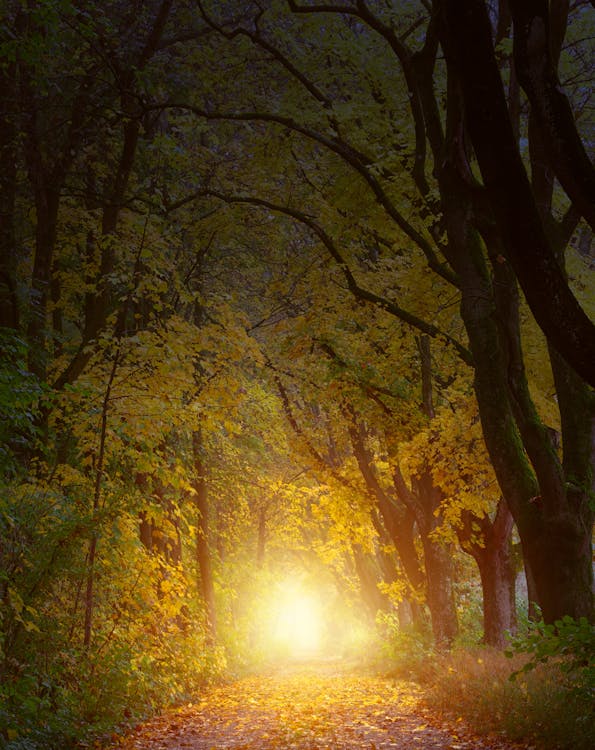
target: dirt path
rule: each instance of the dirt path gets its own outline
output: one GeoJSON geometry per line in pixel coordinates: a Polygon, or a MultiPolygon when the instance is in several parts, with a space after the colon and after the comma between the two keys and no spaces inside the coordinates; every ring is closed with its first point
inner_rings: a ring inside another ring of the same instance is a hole
{"type": "Polygon", "coordinates": [[[111,745],[112,750],[191,750],[247,749],[348,750],[358,748],[381,750],[396,748],[403,750],[508,750],[512,746],[498,740],[473,737],[461,724],[447,725],[429,717],[420,704],[419,688],[410,683],[344,671],[336,666],[303,665],[289,667],[277,672],[254,676],[208,690],[194,703],[169,712],[140,726],[130,735],[111,745]]]}

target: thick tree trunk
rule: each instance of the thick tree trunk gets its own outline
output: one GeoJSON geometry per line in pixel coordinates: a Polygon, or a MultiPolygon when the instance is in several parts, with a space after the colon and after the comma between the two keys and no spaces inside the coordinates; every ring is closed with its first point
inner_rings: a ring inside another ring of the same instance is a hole
{"type": "Polygon", "coordinates": [[[422,537],[427,581],[427,601],[431,616],[432,630],[436,647],[440,650],[449,649],[458,633],[458,624],[452,582],[452,549],[440,546],[427,537],[422,537]]]}
{"type": "Polygon", "coordinates": [[[462,549],[470,554],[477,563],[480,574],[482,589],[483,623],[484,633],[483,640],[488,645],[500,648],[506,645],[506,632],[515,633],[517,624],[515,594],[515,572],[512,551],[511,539],[514,519],[504,501],[500,500],[493,523],[486,516],[480,519],[468,513],[464,518],[464,525],[459,534],[462,549]],[[478,528],[482,538],[476,541],[473,537],[473,526],[478,528]]]}
{"type": "MultiPolygon", "coordinates": [[[[525,372],[520,337],[519,301],[515,282],[508,265],[495,262],[493,266],[494,280],[494,295],[507,365],[507,380],[512,410],[522,441],[535,473],[540,490],[528,500],[538,516],[538,525],[527,525],[521,532],[523,546],[544,616],[549,622],[567,614],[591,617],[593,612],[591,550],[591,532],[593,524],[593,514],[589,507],[589,493],[592,488],[594,400],[592,392],[553,347],[549,348],[562,424],[563,462],[558,457],[558,440],[554,431],[543,425],[532,401],[525,372]]],[[[546,188],[542,193],[546,207],[548,192],[546,188]]],[[[563,257],[560,251],[557,257],[563,269],[563,257]]]]}
{"type": "Polygon", "coordinates": [[[552,51],[556,52],[559,43],[552,44],[548,0],[509,0],[514,23],[514,59],[517,76],[531,104],[531,111],[546,147],[548,161],[554,169],[556,176],[575,206],[590,225],[595,230],[595,172],[579,135],[570,103],[561,88],[552,51]]]}
{"type": "Polygon", "coordinates": [[[450,66],[455,69],[462,86],[466,121],[505,249],[505,255],[513,268],[536,320],[552,344],[586,382],[595,385],[595,327],[577,301],[568,285],[543,228],[523,163],[514,136],[492,44],[491,26],[484,0],[472,0],[462,3],[457,0],[445,0],[444,5],[445,28],[443,43],[450,66]]]}
{"type": "MultiPolygon", "coordinates": [[[[514,277],[499,249],[501,235],[509,239],[512,228],[495,227],[489,212],[483,214],[481,225],[493,258],[494,284],[488,270],[483,246],[474,227],[475,215],[469,187],[457,166],[459,149],[455,139],[462,110],[456,99],[456,89],[451,85],[454,94],[449,99],[449,123],[451,151],[443,161],[439,177],[448,234],[448,258],[459,277],[461,286],[461,313],[469,339],[474,361],[474,384],[485,442],[503,495],[507,501],[518,528],[524,556],[532,570],[544,618],[550,622],[564,614],[593,617],[592,593],[589,581],[592,565],[586,560],[592,526],[586,529],[584,513],[569,503],[565,486],[567,482],[549,432],[539,419],[528,388],[521,349],[514,277]]],[[[590,472],[583,461],[579,482],[582,486],[590,472]]],[[[559,400],[561,414],[571,406],[559,400]]]]}
{"type": "Polygon", "coordinates": [[[567,513],[562,513],[556,516],[549,516],[543,519],[540,532],[535,532],[532,528],[524,530],[523,549],[529,560],[533,573],[540,606],[544,620],[549,623],[568,615],[576,618],[585,617],[593,623],[593,586],[591,532],[587,533],[582,520],[567,513]]]}
{"type": "Polygon", "coordinates": [[[460,272],[466,283],[463,287],[462,312],[475,360],[475,387],[485,440],[502,492],[508,501],[519,531],[524,555],[530,565],[544,618],[550,622],[564,615],[593,617],[592,573],[590,551],[592,524],[585,502],[580,506],[569,502],[564,489],[558,460],[552,446],[548,447],[544,430],[535,417],[522,412],[524,387],[514,386],[515,400],[512,409],[509,387],[509,369],[495,322],[496,316],[487,272],[478,273],[482,263],[479,247],[475,253],[468,242],[468,257],[477,261],[461,267],[460,272]],[[531,458],[538,477],[527,460],[527,453],[531,458]]]}
{"type": "Polygon", "coordinates": [[[515,594],[514,577],[511,577],[510,558],[507,549],[500,546],[490,550],[491,555],[486,555],[483,562],[478,564],[480,572],[483,601],[483,625],[484,633],[483,640],[485,644],[498,648],[503,648],[507,643],[506,633],[515,634],[517,626],[517,622],[515,606],[515,594]]]}
{"type": "Polygon", "coordinates": [[[527,615],[529,620],[535,622],[539,620],[540,618],[538,610],[538,595],[534,577],[528,560],[525,556],[524,559],[524,569],[527,593],[527,615]]]}
{"type": "Polygon", "coordinates": [[[595,493],[595,395],[575,373],[553,348],[549,350],[561,417],[563,454],[564,498],[552,518],[553,526],[551,535],[558,550],[558,560],[554,573],[560,589],[567,592],[562,602],[552,605],[556,619],[574,610],[576,616],[584,615],[594,623],[595,615],[592,533],[595,516],[593,501],[595,493]],[[567,529],[567,537],[560,540],[558,535],[565,534],[567,529]]]}

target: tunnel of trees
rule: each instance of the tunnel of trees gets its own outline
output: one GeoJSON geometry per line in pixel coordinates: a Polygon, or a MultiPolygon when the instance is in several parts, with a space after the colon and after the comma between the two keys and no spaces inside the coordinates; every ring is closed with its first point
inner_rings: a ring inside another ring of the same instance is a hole
{"type": "Polygon", "coordinates": [[[592,545],[595,348],[592,239],[594,207],[592,64],[594,9],[586,0],[417,1],[127,0],[4,0],[0,30],[0,681],[3,698],[44,701],[49,693],[87,691],[87,704],[122,701],[131,692],[175,696],[227,661],[268,651],[265,622],[282,587],[297,578],[323,605],[330,639],[348,641],[346,622],[429,629],[438,649],[448,649],[465,629],[501,649],[522,608],[550,623],[564,616],[594,620],[592,545]]]}

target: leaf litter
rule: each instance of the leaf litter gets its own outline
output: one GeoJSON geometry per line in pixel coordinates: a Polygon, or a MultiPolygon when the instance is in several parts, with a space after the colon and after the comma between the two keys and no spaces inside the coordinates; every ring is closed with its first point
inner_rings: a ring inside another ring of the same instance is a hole
{"type": "Polygon", "coordinates": [[[390,750],[511,750],[519,747],[496,737],[477,737],[460,722],[454,724],[432,714],[423,706],[423,695],[419,687],[413,683],[355,671],[346,671],[337,665],[297,663],[278,670],[251,676],[207,689],[196,701],[168,711],[153,719],[137,726],[129,735],[121,736],[113,735],[107,750],[334,750],[390,750]]]}

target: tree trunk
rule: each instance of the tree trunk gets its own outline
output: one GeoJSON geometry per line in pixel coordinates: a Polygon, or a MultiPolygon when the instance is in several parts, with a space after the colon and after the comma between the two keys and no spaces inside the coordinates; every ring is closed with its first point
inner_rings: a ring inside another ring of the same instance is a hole
{"type": "Polygon", "coordinates": [[[388,597],[379,590],[378,585],[378,579],[376,574],[374,560],[370,556],[365,554],[360,545],[354,543],[351,546],[356,573],[360,584],[360,589],[362,598],[368,609],[371,618],[374,620],[378,611],[389,611],[391,607],[388,597]]]}
{"type": "Polygon", "coordinates": [[[93,525],[91,531],[87,561],[87,569],[85,595],[85,605],[83,643],[84,647],[88,649],[91,644],[93,623],[95,576],[95,565],[99,536],[99,532],[95,525],[98,521],[98,513],[101,507],[101,494],[103,478],[108,418],[108,413],[110,405],[112,387],[120,359],[119,345],[113,357],[113,361],[102,405],[100,434],[97,455],[92,512],[93,525]]]}
{"type": "MultiPolygon", "coordinates": [[[[434,639],[438,648],[450,648],[458,632],[458,624],[452,582],[452,551],[432,537],[432,533],[440,524],[440,507],[443,500],[443,493],[434,483],[430,466],[425,466],[420,476],[411,481],[414,489],[416,516],[424,550],[424,555],[427,583],[427,599],[431,614],[434,639]]],[[[422,408],[425,415],[431,422],[435,416],[433,401],[433,385],[430,340],[427,335],[422,335],[417,342],[421,360],[422,408]]]]}
{"type": "Polygon", "coordinates": [[[517,626],[514,579],[511,575],[510,560],[507,548],[499,546],[490,550],[490,554],[486,554],[483,562],[477,562],[480,572],[483,601],[483,642],[487,645],[503,649],[507,642],[506,633],[515,634],[517,626]]]}
{"type": "MultiPolygon", "coordinates": [[[[506,257],[514,269],[533,315],[550,342],[585,381],[595,387],[595,327],[577,301],[561,270],[539,217],[528,178],[515,140],[492,44],[491,26],[484,0],[472,0],[462,3],[457,0],[446,0],[444,4],[445,30],[442,41],[450,68],[455,69],[462,86],[466,120],[483,178],[506,251],[506,257]]],[[[593,169],[591,165],[589,195],[594,194],[593,169]]]]}
{"type": "Polygon", "coordinates": [[[208,495],[204,464],[202,456],[203,449],[201,435],[198,430],[193,433],[193,445],[195,476],[193,483],[195,494],[194,499],[197,512],[197,523],[196,556],[199,570],[200,582],[200,589],[204,600],[208,641],[212,646],[217,640],[217,621],[211,556],[209,544],[208,505],[208,495]]]}
{"type": "MultiPolygon", "coordinates": [[[[449,109],[451,153],[442,161],[440,184],[448,235],[447,257],[460,278],[461,290],[461,313],[469,339],[474,365],[474,384],[485,442],[501,489],[516,522],[522,544],[523,554],[532,570],[544,618],[550,622],[563,615],[593,617],[593,600],[590,582],[591,562],[587,561],[591,531],[584,508],[572,507],[566,495],[564,474],[549,432],[539,419],[528,388],[520,342],[517,301],[514,289],[514,278],[506,260],[499,252],[501,232],[507,237],[510,231],[494,225],[490,212],[482,216],[482,227],[492,260],[495,282],[490,277],[482,244],[473,224],[477,218],[468,185],[457,169],[458,149],[453,133],[457,133],[462,109],[452,94],[449,109]]],[[[586,477],[592,475],[583,460],[579,483],[584,488],[586,477]]],[[[560,413],[570,409],[570,403],[559,399],[560,413]]],[[[592,413],[592,406],[586,406],[587,419],[592,413]]]]}
{"type": "Polygon", "coordinates": [[[511,538],[513,526],[513,518],[504,501],[500,500],[493,523],[488,517],[478,518],[469,513],[464,516],[464,525],[459,534],[462,549],[470,554],[477,563],[481,578],[483,615],[484,643],[502,649],[506,643],[506,632],[515,633],[517,623],[515,593],[515,572],[512,553],[511,538]],[[482,538],[477,540],[473,538],[473,527],[478,528],[482,538]]]}
{"type": "Polygon", "coordinates": [[[4,62],[5,67],[0,70],[0,327],[18,328],[19,315],[16,291],[16,277],[15,273],[16,261],[15,211],[17,170],[16,143],[16,128],[9,109],[16,99],[15,74],[15,64],[4,62]]]}
{"type": "Polygon", "coordinates": [[[440,650],[448,650],[452,645],[454,640],[458,633],[458,625],[452,585],[452,549],[440,546],[426,537],[422,537],[427,581],[427,601],[431,616],[432,630],[436,647],[440,650]]]}
{"type": "Polygon", "coordinates": [[[414,481],[413,490],[416,498],[418,526],[424,551],[427,591],[426,596],[432,623],[432,629],[436,646],[440,649],[449,649],[458,633],[458,623],[452,583],[452,550],[434,539],[432,533],[440,522],[436,514],[442,501],[442,492],[434,485],[430,470],[426,470],[421,476],[414,481]]]}
{"type": "MultiPolygon", "coordinates": [[[[401,600],[396,604],[400,627],[406,627],[414,623],[421,623],[423,615],[419,600],[422,594],[424,577],[419,564],[419,559],[414,546],[413,531],[414,518],[408,513],[408,517],[411,521],[409,527],[411,544],[414,550],[419,572],[421,579],[418,583],[415,590],[413,590],[408,575],[403,576],[404,571],[399,569],[397,565],[397,560],[392,552],[385,549],[388,545],[396,546],[376,510],[372,509],[371,514],[372,522],[379,536],[379,543],[376,550],[376,556],[383,580],[389,584],[405,585],[406,592],[401,600]]],[[[401,555],[397,552],[402,564],[401,555]]]]}
{"type": "MultiPolygon", "coordinates": [[[[461,270],[462,276],[476,275],[463,289],[462,312],[475,360],[475,385],[484,436],[499,484],[514,516],[522,543],[523,554],[532,570],[541,609],[548,623],[564,615],[593,617],[591,546],[592,514],[588,508],[583,479],[578,481],[583,500],[572,500],[567,494],[555,450],[547,444],[547,435],[534,414],[530,416],[521,410],[533,406],[528,401],[523,407],[522,400],[529,397],[524,385],[513,385],[514,401],[510,398],[507,358],[502,348],[498,331],[494,323],[495,311],[488,301],[491,295],[489,280],[476,273],[480,264],[461,270]],[[533,467],[527,462],[527,454],[531,459],[533,467]]],[[[481,254],[469,251],[468,257],[479,259],[481,254]]],[[[579,477],[590,476],[583,470],[579,477]]]]}
{"type": "Polygon", "coordinates": [[[31,178],[35,186],[36,226],[36,234],[35,251],[31,285],[31,300],[27,335],[30,348],[29,367],[41,380],[45,380],[48,354],[47,347],[47,312],[50,296],[52,267],[59,202],[59,194],[54,188],[45,186],[46,176],[40,171],[42,167],[36,163],[30,170],[31,178]]]}
{"type": "Polygon", "coordinates": [[[524,569],[527,592],[527,616],[530,621],[536,622],[540,619],[538,611],[538,595],[535,583],[535,581],[528,559],[525,558],[524,563],[524,569]]]}
{"type": "Polygon", "coordinates": [[[267,533],[266,522],[266,507],[262,506],[259,510],[258,519],[258,530],[257,553],[257,563],[258,567],[262,567],[264,563],[267,533]]]}
{"type": "Polygon", "coordinates": [[[516,74],[531,104],[531,111],[546,147],[549,161],[560,183],[575,206],[594,230],[595,228],[595,171],[579,135],[570,103],[562,90],[556,69],[556,53],[563,37],[563,27],[556,40],[551,39],[548,0],[509,0],[514,23],[514,58],[516,74]]]}
{"type": "Polygon", "coordinates": [[[365,429],[351,409],[345,409],[352,448],[361,473],[372,501],[377,508],[389,536],[394,545],[412,590],[419,593],[424,583],[424,576],[417,551],[414,542],[413,530],[415,519],[413,510],[403,502],[402,496],[399,506],[388,495],[379,482],[373,467],[373,461],[365,442],[365,429]]]}

